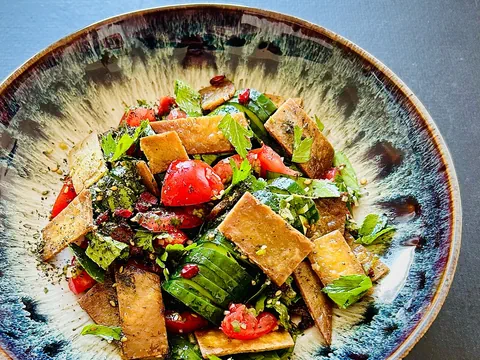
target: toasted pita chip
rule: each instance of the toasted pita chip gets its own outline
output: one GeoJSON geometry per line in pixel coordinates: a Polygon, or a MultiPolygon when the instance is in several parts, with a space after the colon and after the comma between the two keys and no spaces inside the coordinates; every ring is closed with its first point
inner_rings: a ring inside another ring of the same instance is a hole
{"type": "Polygon", "coordinates": [[[144,153],[148,160],[148,164],[151,171],[154,174],[160,173],[166,171],[171,162],[175,160],[187,160],[189,159],[181,140],[175,131],[170,131],[159,134],[144,137],[140,139],[140,148],[144,153]]]}
{"type": "MultiPolygon", "coordinates": [[[[284,97],[278,95],[270,94],[263,94],[267,97],[274,103],[277,108],[279,108],[287,99],[284,97]]],[[[301,98],[293,98],[294,101],[301,107],[303,107],[303,99],[301,98]]]]}
{"type": "Polygon", "coordinates": [[[141,177],[141,181],[148,191],[157,196],[160,196],[160,191],[157,183],[150,169],[146,163],[145,161],[141,160],[137,161],[136,165],[137,171],[140,177],[141,177]]]}
{"type": "Polygon", "coordinates": [[[212,110],[221,105],[227,101],[232,98],[235,92],[235,87],[232,82],[228,81],[224,81],[219,85],[215,86],[211,86],[201,89],[199,92],[201,96],[201,105],[203,110],[212,110]]]}
{"type": "Polygon", "coordinates": [[[346,216],[349,212],[345,202],[340,198],[322,198],[314,200],[314,201],[319,214],[319,220],[311,226],[308,233],[308,237],[314,239],[327,234],[335,230],[339,230],[343,235],[345,228],[346,216]]]}
{"type": "Polygon", "coordinates": [[[252,340],[241,340],[228,338],[220,329],[211,329],[210,330],[196,331],[195,335],[203,357],[206,359],[210,356],[220,356],[244,353],[270,351],[289,348],[294,346],[294,342],[288,331],[275,331],[262,336],[259,338],[252,340]]]}
{"type": "Polygon", "coordinates": [[[332,303],[326,294],[321,291],[323,287],[316,273],[312,270],[310,262],[306,260],[301,263],[294,271],[293,276],[311,315],[316,325],[323,337],[327,345],[331,345],[332,331],[332,303]]]}
{"type": "MultiPolygon", "coordinates": [[[[219,128],[218,125],[225,115],[217,115],[215,116],[192,117],[181,119],[152,122],[150,124],[153,130],[158,133],[163,133],[171,131],[177,132],[180,139],[188,154],[207,154],[222,153],[234,151],[234,148],[219,128]]],[[[248,123],[243,113],[236,113],[231,116],[243,126],[247,126],[248,123]]]]}
{"type": "Polygon", "coordinates": [[[269,207],[260,203],[254,196],[247,191],[228,214],[218,228],[226,237],[236,244],[245,255],[256,264],[278,285],[282,285],[298,265],[313,249],[311,241],[287,223],[269,207]]]}
{"type": "Polygon", "coordinates": [[[334,153],[333,147],[319,129],[317,125],[295,101],[294,99],[289,99],[283,103],[265,124],[265,128],[274,139],[278,141],[288,154],[292,156],[293,152],[294,136],[294,127],[298,126],[303,129],[303,135],[313,139],[310,160],[304,163],[299,163],[298,166],[311,178],[320,178],[332,165],[334,153]]]}
{"type": "Polygon", "coordinates": [[[117,285],[116,287],[117,291],[119,311],[121,322],[122,331],[126,337],[126,341],[122,342],[122,346],[124,354],[128,359],[157,358],[162,358],[168,354],[168,345],[166,328],[164,314],[164,307],[160,285],[160,276],[146,271],[131,265],[124,268],[117,269],[115,276],[117,285]]]}
{"type": "Polygon", "coordinates": [[[75,191],[79,193],[84,189],[89,187],[99,180],[108,170],[104,159],[103,154],[98,138],[97,134],[94,132],[75,145],[70,151],[68,155],[68,162],[70,170],[70,174],[75,191]]]}
{"type": "Polygon", "coordinates": [[[351,250],[340,231],[336,230],[313,241],[314,245],[314,250],[309,256],[312,267],[319,277],[323,285],[328,285],[342,276],[352,275],[356,274],[365,275],[364,269],[351,250]]]}
{"type": "Polygon", "coordinates": [[[363,245],[354,243],[354,238],[349,232],[345,232],[345,238],[355,256],[362,265],[365,272],[371,279],[373,281],[377,281],[384,276],[390,271],[388,266],[375,254],[370,251],[365,247],[363,245]]]}
{"type": "Polygon", "coordinates": [[[90,232],[95,228],[93,221],[93,214],[91,194],[88,190],[84,190],[64,209],[52,220],[51,220],[42,231],[44,246],[41,255],[43,260],[48,261],[55,255],[72,243],[77,241],[80,238],[90,232]]]}
{"type": "Polygon", "coordinates": [[[108,326],[120,326],[120,318],[117,304],[118,304],[117,296],[115,288],[112,287],[113,283],[112,281],[106,278],[104,283],[97,283],[78,300],[79,305],[84,309],[96,324],[108,326]]]}

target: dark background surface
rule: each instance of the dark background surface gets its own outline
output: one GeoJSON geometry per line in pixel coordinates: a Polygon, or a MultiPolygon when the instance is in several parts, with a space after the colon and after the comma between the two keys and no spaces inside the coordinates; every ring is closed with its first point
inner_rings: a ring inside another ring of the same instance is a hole
{"type": "MultiPolygon", "coordinates": [[[[454,282],[447,300],[436,321],[406,359],[412,360],[445,359],[480,359],[480,333],[478,327],[480,323],[480,272],[477,266],[480,262],[480,241],[475,230],[480,214],[479,187],[480,179],[480,0],[421,0],[413,1],[389,0],[350,1],[344,0],[287,0],[241,1],[237,4],[260,7],[290,14],[321,25],[349,39],[372,54],[387,65],[408,85],[424,104],[437,124],[451,151],[461,186],[463,205],[463,245],[454,282]]],[[[178,1],[107,0],[101,1],[73,0],[0,0],[0,81],[30,57],[53,42],[70,33],[101,19],[137,9],[186,2],[178,1]]]]}

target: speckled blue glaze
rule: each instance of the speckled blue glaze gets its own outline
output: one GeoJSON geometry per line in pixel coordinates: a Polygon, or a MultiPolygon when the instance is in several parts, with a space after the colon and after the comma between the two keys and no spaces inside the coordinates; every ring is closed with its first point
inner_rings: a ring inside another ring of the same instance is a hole
{"type": "Polygon", "coordinates": [[[335,309],[332,347],[323,346],[315,329],[300,337],[293,357],[299,359],[373,359],[398,358],[407,352],[433,320],[445,297],[453,274],[460,244],[460,209],[458,187],[449,155],[438,132],[423,108],[404,85],[377,61],[353,45],[326,30],[286,16],[249,9],[211,5],[158,9],[121,16],[102,22],[63,40],[27,63],[0,86],[1,161],[0,186],[2,230],[0,236],[0,344],[15,359],[120,359],[117,347],[95,338],[78,336],[82,326],[90,321],[68,289],[64,280],[52,284],[52,273],[59,273],[68,256],[60,257],[47,273],[39,265],[34,251],[40,240],[37,234],[48,221],[48,214],[60,186],[60,175],[48,170],[58,165],[66,174],[65,153],[58,145],[61,141],[70,146],[82,139],[90,130],[103,131],[118,123],[124,108],[123,103],[132,104],[137,99],[153,100],[172,92],[174,78],[182,78],[196,87],[205,86],[212,75],[224,72],[239,86],[253,87],[265,92],[304,99],[307,112],[318,115],[326,125],[326,134],[336,149],[344,149],[361,178],[369,179],[361,205],[354,214],[360,221],[368,212],[385,211],[398,226],[391,246],[381,257],[393,270],[378,285],[373,296],[344,311],[335,309]]]}

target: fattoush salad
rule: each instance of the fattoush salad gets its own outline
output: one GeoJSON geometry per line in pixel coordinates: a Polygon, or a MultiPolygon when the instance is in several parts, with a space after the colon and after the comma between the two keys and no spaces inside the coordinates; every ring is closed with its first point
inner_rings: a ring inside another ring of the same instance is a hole
{"type": "Polygon", "coordinates": [[[395,231],[384,214],[370,214],[358,225],[352,217],[352,209],[361,199],[365,178],[359,182],[352,166],[345,154],[334,149],[324,134],[321,119],[309,116],[303,108],[303,100],[263,93],[251,88],[239,89],[223,75],[212,77],[209,86],[197,91],[181,80],[174,82],[174,96],[163,96],[154,104],[139,100],[136,106],[127,107],[118,127],[101,134],[93,132],[68,152],[69,171],[52,209],[50,221],[42,231],[41,259],[47,262],[65,248],[70,247],[74,269],[68,279],[69,288],[78,298],[79,304],[93,321],[82,329],[82,335],[95,335],[120,346],[126,359],[160,358],[181,359],[289,359],[297,338],[308,328],[317,327],[327,345],[332,342],[332,308],[345,309],[370,293],[377,280],[388,272],[388,268],[372,250],[371,245],[387,243],[395,231]]]}

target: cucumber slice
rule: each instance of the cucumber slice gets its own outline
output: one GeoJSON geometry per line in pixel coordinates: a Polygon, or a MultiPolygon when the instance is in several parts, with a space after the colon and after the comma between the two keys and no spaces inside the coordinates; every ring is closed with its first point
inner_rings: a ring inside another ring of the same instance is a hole
{"type": "Polygon", "coordinates": [[[202,294],[196,292],[195,288],[188,283],[179,279],[165,281],[162,286],[164,290],[197,313],[215,325],[219,325],[224,317],[224,310],[211,303],[207,298],[202,297],[202,294]]]}
{"type": "MultiPolygon", "coordinates": [[[[209,292],[215,303],[223,308],[227,308],[229,303],[234,301],[234,297],[220,287],[213,280],[206,277],[205,273],[206,275],[205,266],[196,264],[199,268],[200,272],[189,280],[195,283],[204,289],[209,292]]],[[[171,279],[181,278],[180,271],[182,270],[178,270],[171,279]]]]}
{"type": "Polygon", "coordinates": [[[184,261],[184,263],[193,263],[199,265],[203,265],[207,268],[213,273],[217,275],[217,280],[218,285],[231,294],[236,298],[239,298],[242,293],[245,289],[236,281],[232,278],[219,267],[211,261],[203,253],[191,251],[187,256],[184,261]]]}
{"type": "Polygon", "coordinates": [[[225,104],[227,105],[222,105],[218,107],[211,112],[210,111],[209,116],[221,115],[238,113],[241,112],[238,108],[230,104],[225,104]]]}
{"type": "Polygon", "coordinates": [[[212,243],[203,243],[191,252],[200,252],[204,254],[207,258],[219,267],[232,278],[240,284],[250,283],[252,279],[245,269],[239,265],[232,255],[220,246],[216,244],[212,243]]]}

